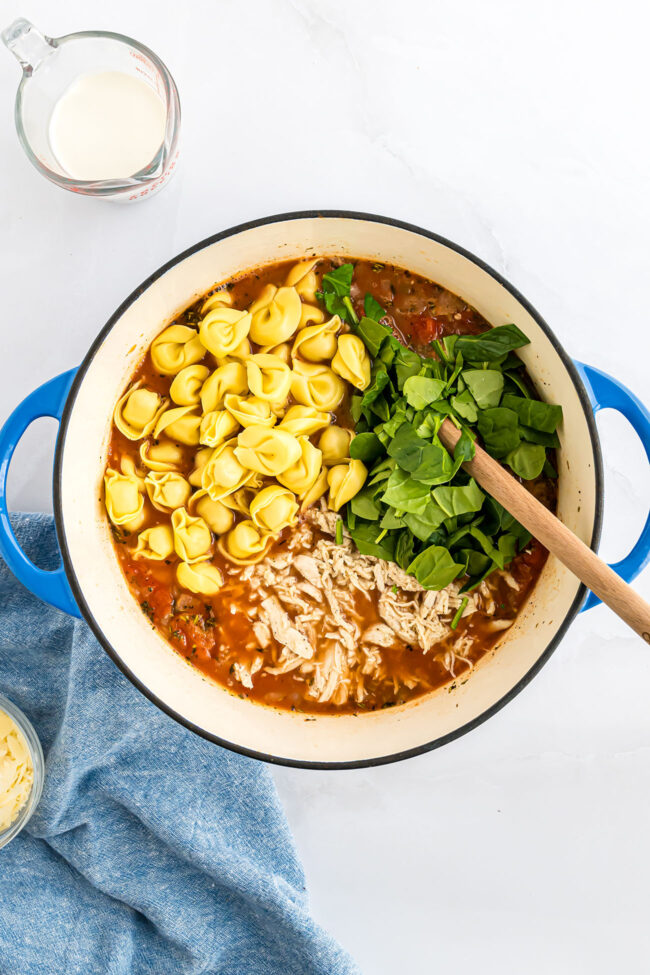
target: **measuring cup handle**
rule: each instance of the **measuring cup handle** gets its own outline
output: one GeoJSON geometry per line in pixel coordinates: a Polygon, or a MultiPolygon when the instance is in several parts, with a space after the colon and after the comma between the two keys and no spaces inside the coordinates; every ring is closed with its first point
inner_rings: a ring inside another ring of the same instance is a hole
{"type": "Polygon", "coordinates": [[[54,52],[57,46],[56,40],[41,34],[33,24],[24,18],[19,18],[3,31],[1,35],[2,41],[18,60],[26,75],[30,75],[39,67],[42,62],[54,52]]]}

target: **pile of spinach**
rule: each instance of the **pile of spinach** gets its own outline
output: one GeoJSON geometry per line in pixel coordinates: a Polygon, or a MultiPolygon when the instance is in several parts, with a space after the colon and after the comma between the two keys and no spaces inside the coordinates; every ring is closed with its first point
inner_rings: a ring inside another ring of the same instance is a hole
{"type": "Polygon", "coordinates": [[[462,591],[470,591],[495,569],[502,569],[530,541],[530,534],[494,499],[484,494],[475,481],[460,466],[474,456],[474,440],[478,433],[485,449],[525,480],[556,475],[546,451],[559,445],[556,430],[562,418],[562,407],[535,399],[525,381],[522,363],[514,351],[530,342],[514,324],[500,326],[478,335],[451,335],[431,343],[436,357],[423,357],[400,343],[382,321],[385,311],[372,295],[365,296],[363,317],[355,313],[350,292],[354,268],[349,262],[325,274],[319,297],[331,314],[339,314],[363,341],[373,361],[370,386],[361,394],[352,396],[351,407],[356,435],[350,446],[351,457],[361,459],[370,471],[365,486],[342,512],[351,536],[360,552],[395,562],[427,589],[441,590],[457,577],[468,577],[462,591]],[[439,440],[439,429],[446,416],[463,432],[452,456],[439,440]]]}

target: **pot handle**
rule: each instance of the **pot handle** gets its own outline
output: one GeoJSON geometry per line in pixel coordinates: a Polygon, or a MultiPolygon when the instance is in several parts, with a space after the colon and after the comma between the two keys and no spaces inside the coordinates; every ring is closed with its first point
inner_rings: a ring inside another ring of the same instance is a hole
{"type": "MultiPolygon", "coordinates": [[[[629,389],[607,374],[595,368],[573,360],[588,393],[594,414],[601,409],[610,408],[618,411],[629,421],[639,437],[650,462],[650,412],[638,398],[629,389]]],[[[610,567],[625,581],[629,582],[636,578],[650,560],[650,512],[641,533],[630,553],[610,567]]],[[[590,592],[583,607],[583,611],[599,604],[602,601],[590,592]]]]}
{"type": "Polygon", "coordinates": [[[0,431],[0,554],[9,568],[24,586],[40,599],[73,616],[81,618],[81,614],[75,601],[62,562],[55,570],[49,571],[38,568],[23,552],[14,534],[8,514],[6,492],[8,471],[15,448],[25,431],[35,419],[48,416],[60,421],[72,382],[77,370],[72,369],[45,383],[28,395],[11,414],[0,431]]]}

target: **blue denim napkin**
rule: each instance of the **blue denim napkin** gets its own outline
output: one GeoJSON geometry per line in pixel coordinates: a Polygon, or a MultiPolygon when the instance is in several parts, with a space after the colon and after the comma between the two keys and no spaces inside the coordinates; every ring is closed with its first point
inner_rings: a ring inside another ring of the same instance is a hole
{"type": "MultiPolygon", "coordinates": [[[[20,585],[0,560],[0,690],[26,712],[34,724],[46,754],[46,781],[41,803],[23,833],[0,852],[0,972],[15,975],[123,975],[193,973],[228,975],[342,975],[358,971],[348,956],[309,917],[303,872],[268,769],[262,764],[228,752],[193,735],[157,709],[130,684],[97,643],[86,625],[42,604],[20,585]]],[[[58,558],[52,519],[47,515],[20,515],[15,518],[16,531],[28,555],[45,568],[54,568],[58,558]]]]}

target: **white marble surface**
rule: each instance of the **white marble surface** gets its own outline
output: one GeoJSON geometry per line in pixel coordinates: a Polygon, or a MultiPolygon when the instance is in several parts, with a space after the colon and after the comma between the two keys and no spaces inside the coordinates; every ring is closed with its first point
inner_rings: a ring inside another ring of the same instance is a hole
{"type": "MultiPolygon", "coordinates": [[[[193,242],[240,221],[290,209],[342,207],[392,215],[438,231],[474,251],[507,276],[537,306],[571,354],[611,372],[641,395],[648,395],[648,269],[650,262],[647,7],[633,0],[612,3],[421,0],[276,0],[113,3],[4,0],[3,20],[26,14],[49,34],[101,27],[131,34],[156,49],[176,76],[183,104],[182,169],[167,190],[150,202],[126,209],[77,198],[51,187],[30,168],[13,133],[12,103],[20,72],[10,56],[0,51],[0,206],[3,382],[0,386],[0,420],[34,386],[80,360],[95,334],[122,299],[157,266],[193,242]]],[[[315,916],[355,954],[365,974],[432,971],[576,975],[649,970],[650,653],[611,613],[599,608],[580,618],[534,683],[484,727],[443,749],[400,765],[360,772],[320,773],[280,769],[275,775],[305,863],[315,916]]],[[[615,558],[628,550],[645,516],[650,480],[638,441],[618,416],[601,417],[607,484],[604,554],[615,558]]],[[[24,441],[10,476],[15,507],[48,509],[52,428],[44,422],[24,441]]],[[[637,585],[650,597],[650,572],[637,585]]]]}

